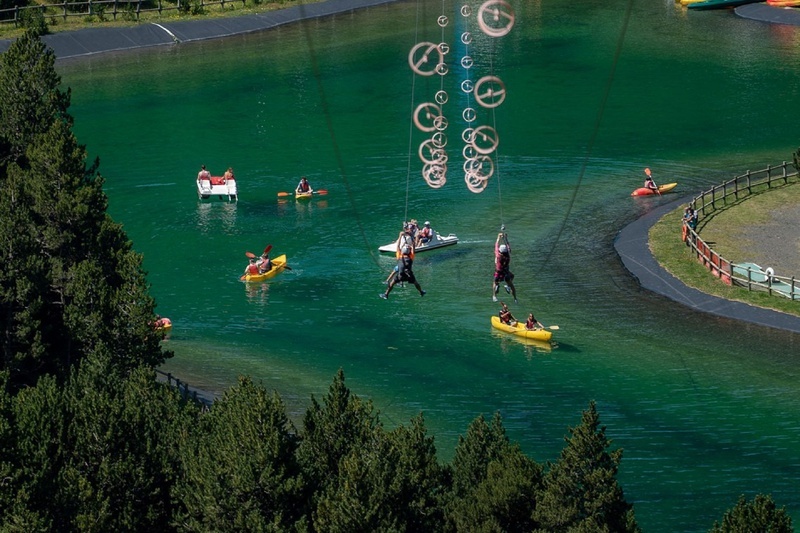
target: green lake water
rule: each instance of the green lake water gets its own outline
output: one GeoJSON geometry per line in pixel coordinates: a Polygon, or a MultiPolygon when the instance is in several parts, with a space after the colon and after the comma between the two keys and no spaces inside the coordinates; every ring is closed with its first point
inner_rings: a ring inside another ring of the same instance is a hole
{"type": "Polygon", "coordinates": [[[614,446],[625,449],[619,477],[645,531],[706,531],[743,494],[767,493],[800,521],[800,336],[694,312],[641,289],[624,270],[612,247],[619,229],[662,202],[692,194],[736,175],[790,159],[800,142],[795,110],[800,92],[800,28],[747,21],[728,11],[688,12],[670,0],[602,0],[513,2],[517,21],[508,36],[489,41],[460,14],[461,4],[401,2],[237,37],[57,62],[64,84],[71,87],[77,137],[101,163],[112,216],[122,224],[143,258],[159,311],[175,325],[165,346],[176,353],[164,368],[196,387],[221,393],[245,373],[280,393],[297,421],[313,396],[322,396],[340,367],[354,393],[372,399],[389,428],[422,412],[443,460],[450,460],[458,438],[477,415],[501,412],[509,437],[540,463],[556,459],[568,429],[593,399],[614,446]],[[461,110],[468,102],[458,86],[467,75],[457,60],[466,51],[475,58],[470,78],[493,73],[504,81],[508,97],[490,118],[500,137],[495,174],[481,195],[467,191],[461,169],[461,110]],[[519,303],[510,305],[517,317],[533,310],[543,323],[560,325],[553,348],[523,344],[490,328],[493,242],[502,223],[509,230],[519,303]],[[388,302],[378,298],[393,261],[376,250],[396,237],[403,219],[412,217],[459,237],[459,245],[417,256],[415,272],[427,295],[397,286],[388,302]],[[411,111],[443,87],[450,94],[447,185],[433,190],[421,178],[417,147],[425,136],[411,126],[411,111]],[[240,202],[198,202],[194,179],[202,163],[217,175],[232,165],[239,180],[240,202]],[[415,42],[453,42],[445,79],[412,76],[407,57],[415,42]],[[240,283],[246,251],[260,252],[269,243],[294,269],[261,286],[240,283]],[[659,183],[678,181],[676,192],[663,198],[630,198],[630,192],[642,183],[647,166],[659,183]],[[278,201],[277,192],[292,190],[301,176],[330,193],[305,202],[278,201]],[[460,33],[472,29],[476,38],[467,50],[457,43],[460,33]],[[444,11],[451,23],[443,30],[435,22],[444,11]]]}

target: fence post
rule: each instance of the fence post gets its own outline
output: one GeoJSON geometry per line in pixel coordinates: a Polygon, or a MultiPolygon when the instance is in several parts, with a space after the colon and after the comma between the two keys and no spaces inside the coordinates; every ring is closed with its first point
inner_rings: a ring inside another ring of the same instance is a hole
{"type": "MultiPolygon", "coordinates": [[[[63,16],[65,22],[67,19],[67,3],[65,0],[62,5],[63,7],[63,16]]],[[[43,10],[44,13],[44,6],[42,6],[43,10]]]]}

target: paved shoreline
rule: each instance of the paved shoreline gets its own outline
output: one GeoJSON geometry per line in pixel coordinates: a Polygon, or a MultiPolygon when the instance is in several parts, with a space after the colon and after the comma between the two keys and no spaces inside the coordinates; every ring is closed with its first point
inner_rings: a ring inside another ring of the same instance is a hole
{"type": "Polygon", "coordinates": [[[707,294],[687,286],[663,268],[656,260],[649,249],[648,236],[649,229],[667,213],[690,201],[692,197],[685,197],[660,206],[622,229],[614,240],[614,247],[625,267],[638,281],[642,287],[698,311],[769,327],[800,333],[800,317],[735,301],[728,300],[707,294]]]}
{"type": "MultiPolygon", "coordinates": [[[[42,40],[54,51],[57,59],[75,58],[108,52],[129,50],[146,47],[173,45],[189,42],[226,37],[265,30],[307,19],[319,18],[399,1],[395,0],[325,0],[317,3],[303,4],[258,14],[209,19],[195,18],[189,20],[167,21],[159,23],[146,23],[130,27],[88,28],[45,35],[42,40]]],[[[736,7],[734,12],[741,17],[768,23],[795,25],[800,26],[800,9],[775,7],[762,2],[736,7]]],[[[0,40],[0,53],[5,52],[13,40],[0,40]]]]}
{"type": "MultiPolygon", "coordinates": [[[[317,3],[303,4],[258,14],[209,19],[195,18],[188,20],[166,21],[158,23],[147,23],[130,27],[89,28],[43,35],[43,40],[54,52],[57,59],[75,58],[109,52],[129,50],[147,47],[170,45],[232,36],[261,31],[305,20],[324,17],[394,2],[399,0],[325,0],[317,3]]],[[[13,40],[0,40],[0,54],[8,49],[13,40]]]]}

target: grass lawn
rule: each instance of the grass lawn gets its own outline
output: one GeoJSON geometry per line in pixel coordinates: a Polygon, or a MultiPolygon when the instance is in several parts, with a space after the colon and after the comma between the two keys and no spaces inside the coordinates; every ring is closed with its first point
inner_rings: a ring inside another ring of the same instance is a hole
{"type": "MultiPolygon", "coordinates": [[[[124,8],[118,7],[117,20],[112,20],[112,7],[107,5],[105,14],[75,16],[47,18],[49,32],[53,33],[88,28],[106,28],[135,26],[140,24],[159,23],[180,20],[205,19],[239,16],[262,13],[290,7],[300,4],[301,0],[290,0],[263,2],[259,0],[231,1],[227,0],[223,3],[206,3],[198,10],[199,0],[191,1],[190,13],[182,13],[175,9],[177,2],[162,0],[163,9],[160,14],[156,11],[142,11],[136,21],[133,14],[125,14],[120,11],[124,8]]],[[[24,28],[14,26],[14,22],[5,22],[0,25],[0,39],[15,39],[23,34],[24,28]]],[[[54,5],[56,0],[36,1],[40,5],[54,5]]],[[[62,9],[50,7],[48,13],[63,13],[62,9]]],[[[146,6],[143,3],[143,8],[153,8],[158,4],[154,1],[146,6]]],[[[301,2],[306,4],[315,2],[316,0],[301,2]]],[[[87,9],[84,4],[79,9],[87,9]]],[[[188,0],[182,0],[183,4],[188,0]]]]}
{"type": "MultiPolygon", "coordinates": [[[[649,231],[649,246],[657,261],[669,272],[687,285],[708,294],[800,316],[800,301],[793,301],[780,296],[771,296],[765,292],[749,291],[744,288],[726,285],[696,260],[690,249],[681,239],[681,224],[684,205],[665,215],[649,231]]],[[[741,243],[735,237],[747,228],[757,222],[764,222],[766,213],[800,204],[800,183],[794,183],[750,196],[714,212],[713,217],[699,220],[698,233],[706,242],[714,242],[713,248],[725,258],[735,262],[742,261],[741,243]]],[[[800,231],[795,225],[787,223],[785,228],[777,228],[772,231],[786,231],[787,245],[796,246],[800,231]]]]}

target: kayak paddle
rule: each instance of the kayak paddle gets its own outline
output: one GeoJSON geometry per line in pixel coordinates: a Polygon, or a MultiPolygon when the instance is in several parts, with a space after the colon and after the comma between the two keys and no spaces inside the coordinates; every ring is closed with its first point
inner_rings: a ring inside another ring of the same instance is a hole
{"type": "MultiPolygon", "coordinates": [[[[312,195],[313,194],[325,195],[328,194],[328,191],[324,189],[320,189],[322,190],[316,190],[312,191],[312,195]]],[[[291,196],[295,194],[296,193],[288,192],[278,192],[276,196],[281,197],[291,196]]]]}
{"type": "Polygon", "coordinates": [[[644,169],[645,174],[649,177],[655,187],[655,189],[659,196],[661,196],[661,194],[660,190],[655,182],[652,178],[651,173],[651,169],[650,171],[649,167],[644,169]]]}

